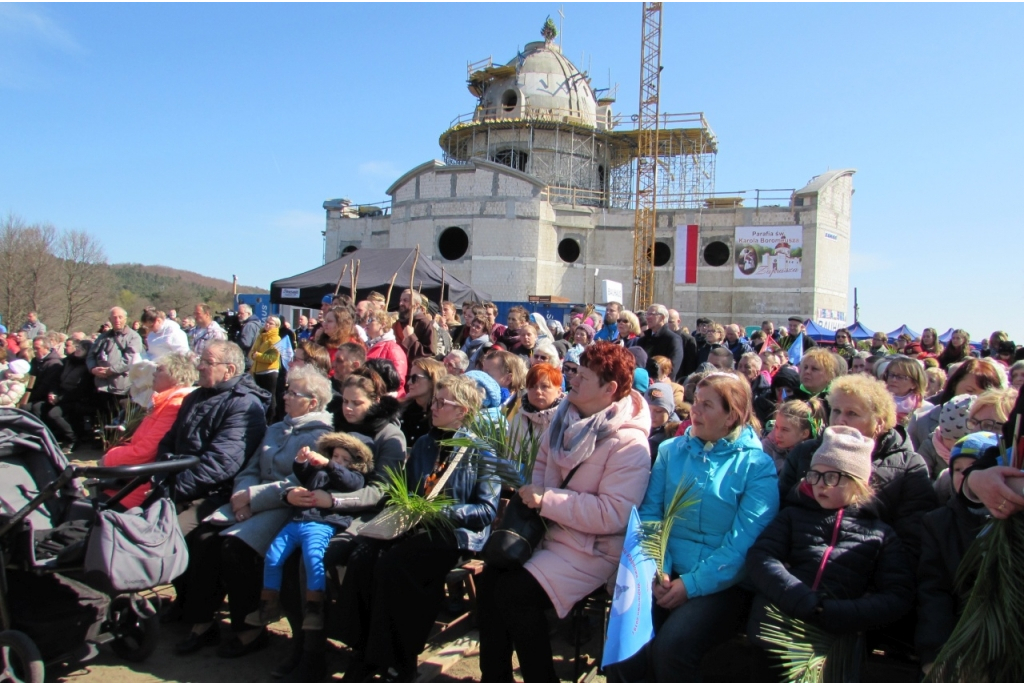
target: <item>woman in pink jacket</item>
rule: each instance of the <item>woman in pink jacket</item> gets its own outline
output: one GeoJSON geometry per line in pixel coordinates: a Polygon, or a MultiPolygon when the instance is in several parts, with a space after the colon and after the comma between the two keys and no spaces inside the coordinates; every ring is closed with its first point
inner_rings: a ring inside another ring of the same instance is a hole
{"type": "Polygon", "coordinates": [[[406,394],[405,384],[408,371],[408,360],[405,350],[396,341],[394,334],[391,329],[394,322],[392,315],[385,311],[381,310],[369,314],[363,324],[368,337],[368,350],[366,356],[367,360],[379,358],[388,360],[394,364],[399,380],[399,385],[397,397],[400,401],[406,394]]]}
{"type": "MultiPolygon", "coordinates": [[[[196,366],[188,354],[173,353],[164,356],[157,361],[158,366],[154,376],[153,386],[152,407],[136,429],[128,443],[112,448],[103,456],[102,465],[108,467],[151,463],[156,460],[158,444],[172,427],[185,397],[191,392],[198,377],[196,366]]],[[[120,502],[125,509],[140,506],[151,488],[147,485],[136,489],[120,502]]],[[[113,496],[117,489],[104,491],[107,496],[113,496]]]]}
{"type": "Polygon", "coordinates": [[[512,655],[516,651],[525,682],[557,682],[544,610],[553,608],[563,619],[577,602],[602,586],[616,573],[630,511],[642,501],[650,473],[648,438],[651,422],[649,411],[641,395],[632,389],[634,356],[615,344],[603,342],[588,346],[580,358],[579,372],[570,380],[570,391],[543,436],[531,483],[518,493],[526,505],[543,513],[548,529],[542,544],[523,568],[506,571],[487,569],[480,577],[478,587],[482,682],[513,682],[512,655]],[[559,487],[578,465],[565,489],[559,487]]]}

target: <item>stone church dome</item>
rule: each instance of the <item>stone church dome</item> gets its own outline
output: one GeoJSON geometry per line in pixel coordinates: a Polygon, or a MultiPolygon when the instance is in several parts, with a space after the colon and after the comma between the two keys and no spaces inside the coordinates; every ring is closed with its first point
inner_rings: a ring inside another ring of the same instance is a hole
{"type": "Polygon", "coordinates": [[[529,42],[522,52],[504,66],[488,69],[490,78],[470,84],[471,92],[476,84],[482,114],[484,119],[544,119],[577,123],[592,127],[596,125],[597,102],[589,81],[562,53],[558,45],[547,41],[529,42]]]}

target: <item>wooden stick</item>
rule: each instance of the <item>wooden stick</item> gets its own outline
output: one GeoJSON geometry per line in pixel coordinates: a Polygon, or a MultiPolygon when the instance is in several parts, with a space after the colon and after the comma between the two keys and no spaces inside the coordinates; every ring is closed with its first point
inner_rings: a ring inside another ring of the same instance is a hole
{"type": "MultiPolygon", "coordinates": [[[[410,292],[413,289],[415,281],[415,274],[418,263],[418,261],[420,250],[420,246],[417,244],[411,268],[410,283],[410,292]]],[[[415,312],[417,308],[416,303],[413,303],[413,305],[410,309],[409,316],[409,321],[408,325],[412,328],[415,312]]]]}
{"type": "Polygon", "coordinates": [[[343,270],[339,276],[334,293],[334,297],[337,297],[338,293],[339,293],[342,281],[348,269],[348,265],[347,264],[343,266],[343,270]]]}
{"type": "Polygon", "coordinates": [[[1016,418],[1013,434],[1011,448],[1013,451],[1013,457],[1014,467],[1020,470],[1024,464],[1024,460],[1019,452],[1018,445],[1020,439],[1021,417],[1019,413],[1016,418]]]}
{"type": "Polygon", "coordinates": [[[398,272],[396,271],[393,275],[391,280],[389,286],[386,297],[385,310],[390,312],[390,299],[396,278],[397,278],[398,272]]]}
{"type": "Polygon", "coordinates": [[[443,307],[444,298],[445,278],[445,268],[442,264],[441,269],[441,288],[439,300],[438,304],[439,308],[443,307]]]}
{"type": "Polygon", "coordinates": [[[355,286],[356,270],[355,259],[353,258],[350,262],[351,267],[350,276],[350,297],[354,305],[355,299],[355,286]]]}
{"type": "MultiPolygon", "coordinates": [[[[358,281],[359,275],[361,268],[361,260],[357,258],[355,266],[355,270],[354,289],[357,293],[358,289],[358,281]]],[[[353,293],[353,306],[355,303],[356,295],[353,293]]]]}

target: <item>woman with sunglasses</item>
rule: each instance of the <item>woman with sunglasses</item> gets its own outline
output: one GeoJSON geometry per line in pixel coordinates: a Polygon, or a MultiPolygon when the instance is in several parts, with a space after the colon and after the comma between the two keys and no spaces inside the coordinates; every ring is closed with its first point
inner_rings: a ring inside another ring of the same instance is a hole
{"type": "Polygon", "coordinates": [[[444,510],[451,528],[417,526],[404,536],[388,541],[361,539],[348,563],[339,598],[339,608],[345,619],[341,638],[354,652],[343,679],[362,683],[376,672],[386,676],[389,668],[395,669],[397,682],[412,682],[416,676],[417,661],[443,601],[446,576],[463,554],[481,551],[496,513],[499,499],[498,477],[479,474],[480,458],[440,443],[454,434],[466,436],[465,427],[480,408],[481,399],[473,380],[464,376],[447,376],[439,382],[431,404],[433,429],[414,444],[405,472],[409,489],[424,497],[437,486],[452,503],[444,510]]]}
{"type": "Polygon", "coordinates": [[[632,311],[622,311],[617,320],[618,337],[617,344],[626,347],[632,347],[638,344],[642,334],[638,317],[632,311]]]}
{"type": "Polygon", "coordinates": [[[430,428],[430,406],[437,382],[447,374],[444,364],[429,358],[417,358],[409,366],[409,374],[406,380],[406,395],[402,405],[400,420],[401,431],[404,435],[407,446],[414,445],[417,439],[428,432],[430,428]]]}
{"type": "MultiPolygon", "coordinates": [[[[875,505],[879,518],[895,529],[915,563],[920,551],[921,516],[939,506],[925,460],[916,453],[902,428],[897,428],[895,401],[883,382],[862,374],[838,377],[832,384],[827,398],[830,409],[830,426],[849,426],[874,441],[870,484],[876,492],[875,505]]],[[[813,455],[822,444],[819,438],[798,444],[789,454],[780,476],[780,493],[783,501],[792,496],[809,469],[813,455]]]]}
{"type": "Polygon", "coordinates": [[[530,366],[543,363],[558,367],[561,363],[561,359],[553,344],[549,342],[540,342],[534,349],[530,359],[530,366]]]}

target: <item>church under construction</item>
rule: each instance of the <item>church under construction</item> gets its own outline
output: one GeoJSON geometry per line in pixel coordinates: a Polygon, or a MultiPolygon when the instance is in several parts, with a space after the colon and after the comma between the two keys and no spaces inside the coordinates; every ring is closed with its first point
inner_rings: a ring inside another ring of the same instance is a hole
{"type": "MultiPolygon", "coordinates": [[[[530,296],[550,296],[573,302],[602,302],[604,280],[623,284],[624,300],[630,307],[634,274],[634,230],[639,131],[630,118],[615,114],[613,94],[599,90],[562,53],[550,30],[504,65],[485,60],[468,66],[468,89],[477,102],[473,112],[456,117],[439,138],[441,156],[407,171],[386,190],[391,202],[385,207],[358,207],[343,199],[324,202],[327,214],[325,260],[330,261],[359,248],[420,247],[424,256],[443,264],[448,272],[503,301],[527,301],[530,296]]],[[[704,114],[658,114],[655,242],[653,254],[654,300],[679,310],[687,323],[699,315],[749,326],[798,314],[832,330],[846,323],[854,169],[827,170],[798,190],[715,192],[717,139],[704,114]]]]}

